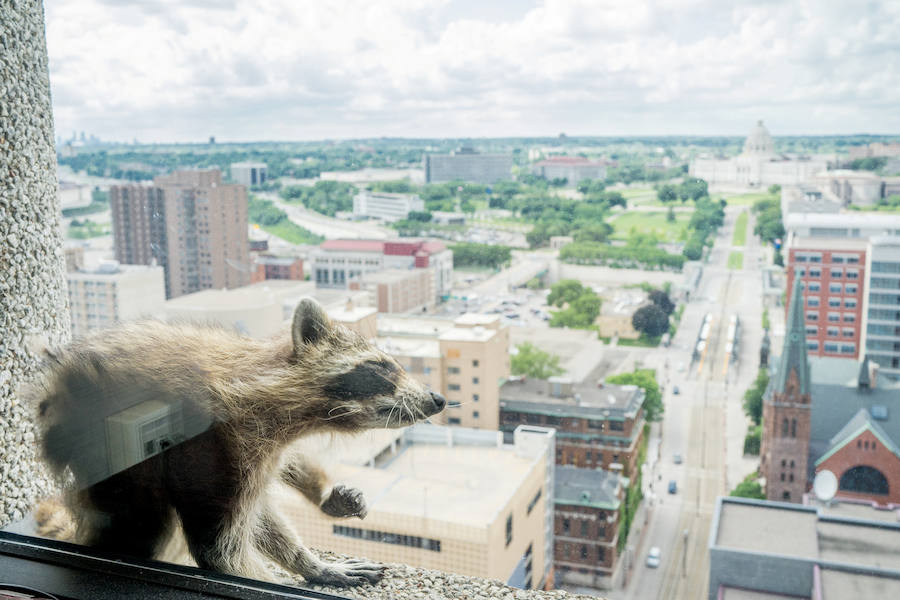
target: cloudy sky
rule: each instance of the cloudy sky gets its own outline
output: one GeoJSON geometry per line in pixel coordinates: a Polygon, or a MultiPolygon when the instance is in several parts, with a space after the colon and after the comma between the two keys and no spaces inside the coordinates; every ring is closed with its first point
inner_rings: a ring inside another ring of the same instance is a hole
{"type": "Polygon", "coordinates": [[[900,133],[900,2],[757,0],[286,0],[45,0],[52,94],[58,135],[67,137],[77,130],[120,141],[201,141],[214,134],[219,141],[292,140],[386,136],[427,137],[479,137],[549,135],[745,134],[760,117],[774,134],[900,133]]]}

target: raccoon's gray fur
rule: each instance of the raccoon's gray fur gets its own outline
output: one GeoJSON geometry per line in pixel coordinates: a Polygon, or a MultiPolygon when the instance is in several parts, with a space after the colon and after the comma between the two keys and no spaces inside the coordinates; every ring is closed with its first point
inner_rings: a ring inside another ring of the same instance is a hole
{"type": "Polygon", "coordinates": [[[318,303],[305,298],[296,308],[290,338],[258,342],[218,328],[148,322],[135,323],[100,332],[51,357],[37,404],[44,458],[58,476],[72,475],[74,482],[65,502],[77,521],[76,541],[107,550],[147,558],[154,558],[179,520],[191,555],[200,567],[248,577],[273,579],[265,563],[271,559],[310,582],[353,586],[381,578],[382,566],[364,561],[325,563],[304,547],[274,509],[268,489],[276,478],[296,489],[330,517],[365,517],[366,503],[358,489],[328,485],[325,473],[309,458],[285,451],[299,437],[316,432],[355,432],[373,428],[405,426],[442,411],[446,400],[407,376],[395,360],[341,325],[332,324],[318,303]],[[150,458],[130,461],[126,431],[140,414],[164,416],[145,426],[164,432],[159,448],[145,441],[150,458]]]}

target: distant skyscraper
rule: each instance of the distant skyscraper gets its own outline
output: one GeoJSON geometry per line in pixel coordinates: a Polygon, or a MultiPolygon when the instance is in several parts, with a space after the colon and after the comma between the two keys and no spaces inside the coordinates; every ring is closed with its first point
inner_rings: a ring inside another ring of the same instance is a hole
{"type": "Polygon", "coordinates": [[[248,245],[247,189],[244,185],[223,185],[220,170],[207,170],[181,171],[155,178],[152,186],[140,185],[112,186],[110,193],[116,259],[123,264],[150,264],[154,261],[165,269],[167,299],[204,289],[234,288],[249,284],[251,269],[248,245]]]}
{"type": "Polygon", "coordinates": [[[477,183],[490,184],[498,181],[511,179],[511,172],[513,164],[512,154],[479,154],[469,147],[464,147],[450,155],[426,155],[424,161],[425,179],[427,183],[437,183],[458,180],[477,183]]]}

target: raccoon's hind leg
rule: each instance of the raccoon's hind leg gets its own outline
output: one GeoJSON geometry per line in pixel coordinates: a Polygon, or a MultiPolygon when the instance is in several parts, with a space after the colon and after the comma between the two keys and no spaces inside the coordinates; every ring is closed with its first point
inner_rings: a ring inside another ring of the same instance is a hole
{"type": "Polygon", "coordinates": [[[355,559],[339,562],[326,562],[321,560],[301,543],[297,537],[271,508],[266,508],[260,514],[259,521],[255,534],[255,543],[261,552],[287,569],[302,576],[310,583],[339,586],[352,586],[378,582],[382,577],[385,569],[384,565],[360,559],[355,559]]]}
{"type": "Polygon", "coordinates": [[[170,531],[172,520],[171,508],[163,496],[161,490],[141,485],[130,478],[128,472],[118,474],[77,493],[77,506],[75,510],[78,521],[78,541],[99,549],[144,558],[153,558],[163,539],[170,531]]]}
{"type": "Polygon", "coordinates": [[[335,517],[348,517],[355,516],[361,519],[367,515],[367,506],[361,490],[342,485],[330,486],[325,472],[308,458],[298,454],[293,454],[285,465],[281,473],[281,480],[297,490],[326,514],[335,517]]]}

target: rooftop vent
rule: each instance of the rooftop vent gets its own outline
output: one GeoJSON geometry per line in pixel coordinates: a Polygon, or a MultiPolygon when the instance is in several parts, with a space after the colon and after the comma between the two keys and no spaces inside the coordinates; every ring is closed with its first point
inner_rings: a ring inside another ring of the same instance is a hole
{"type": "Polygon", "coordinates": [[[612,394],[607,394],[607,400],[609,404],[614,405],[616,402],[616,397],[612,394]]]}
{"type": "Polygon", "coordinates": [[[591,492],[587,490],[581,492],[581,498],[582,502],[589,502],[591,499],[591,492]]]}
{"type": "Polygon", "coordinates": [[[873,418],[877,420],[887,420],[888,416],[888,410],[887,406],[883,405],[873,405],[870,409],[870,413],[873,418]]]}

